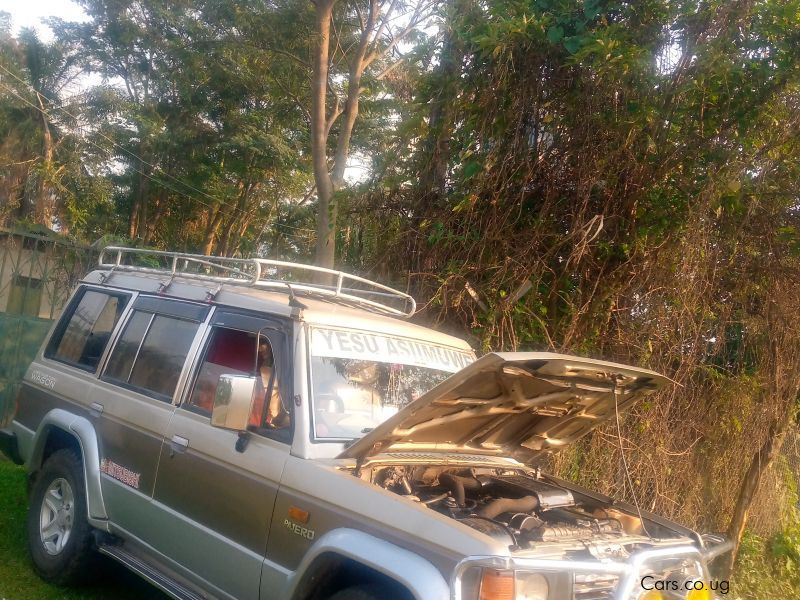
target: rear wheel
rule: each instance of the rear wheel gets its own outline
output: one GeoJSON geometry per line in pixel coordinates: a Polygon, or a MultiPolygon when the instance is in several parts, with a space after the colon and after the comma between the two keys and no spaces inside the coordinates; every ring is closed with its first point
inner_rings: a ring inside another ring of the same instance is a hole
{"type": "Polygon", "coordinates": [[[74,584],[85,580],[96,557],[93,547],[92,531],[87,521],[88,514],[82,462],[73,450],[63,449],[53,453],[44,464],[32,488],[27,523],[27,538],[35,570],[41,578],[56,584],[74,584]]]}

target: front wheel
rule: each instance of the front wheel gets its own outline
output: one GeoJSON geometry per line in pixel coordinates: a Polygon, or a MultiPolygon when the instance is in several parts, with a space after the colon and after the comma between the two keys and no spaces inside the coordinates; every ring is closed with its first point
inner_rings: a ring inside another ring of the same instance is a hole
{"type": "Polygon", "coordinates": [[[47,581],[61,585],[79,583],[85,580],[96,555],[93,548],[92,530],[87,521],[88,514],[82,462],[73,450],[63,449],[53,453],[44,464],[32,488],[27,523],[27,537],[35,572],[47,581]]]}

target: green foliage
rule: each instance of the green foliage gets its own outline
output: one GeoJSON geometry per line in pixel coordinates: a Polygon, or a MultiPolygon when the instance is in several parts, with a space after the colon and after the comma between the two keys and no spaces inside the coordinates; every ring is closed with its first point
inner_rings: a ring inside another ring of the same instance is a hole
{"type": "MultiPolygon", "coordinates": [[[[426,318],[454,331],[469,331],[477,348],[566,351],[651,366],[682,384],[649,399],[622,423],[628,462],[639,481],[631,491],[624,482],[615,430],[593,438],[555,460],[554,470],[631,501],[634,493],[658,512],[703,529],[725,530],[749,459],[767,438],[799,375],[794,322],[800,277],[797,240],[800,139],[797,93],[800,88],[800,1],[764,0],[755,3],[646,1],[634,3],[555,0],[473,2],[458,0],[442,6],[444,23],[430,70],[421,74],[385,155],[379,158],[371,187],[352,200],[364,209],[350,236],[359,239],[360,264],[379,265],[388,273],[409,273],[409,289],[425,304],[426,318]],[[512,303],[507,299],[527,280],[533,288],[512,303]]],[[[782,508],[778,496],[752,509],[762,515],[782,508]]]]}
{"type": "Polygon", "coordinates": [[[764,598],[790,598],[800,596],[800,526],[796,520],[782,531],[767,540],[750,532],[746,533],[742,543],[738,560],[731,587],[737,598],[744,600],[760,600],[764,598]]]}
{"type": "Polygon", "coordinates": [[[4,200],[0,210],[0,224],[26,219],[50,226],[54,224],[69,230],[78,211],[70,209],[71,202],[79,192],[90,206],[104,195],[102,189],[92,190],[92,178],[87,175],[80,151],[80,143],[68,136],[68,131],[75,126],[74,115],[82,105],[80,99],[64,98],[64,90],[74,75],[75,47],[62,41],[47,44],[40,41],[33,30],[25,29],[15,39],[7,28],[0,32],[0,141],[0,195],[4,200]]]}

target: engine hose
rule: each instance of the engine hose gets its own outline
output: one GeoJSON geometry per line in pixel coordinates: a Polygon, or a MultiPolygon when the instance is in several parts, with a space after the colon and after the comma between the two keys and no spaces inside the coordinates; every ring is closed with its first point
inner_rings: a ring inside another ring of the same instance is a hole
{"type": "Polygon", "coordinates": [[[526,496],[521,498],[502,498],[491,501],[477,511],[477,515],[484,518],[493,519],[503,513],[528,513],[539,507],[539,499],[535,496],[526,496]]]}
{"type": "Polygon", "coordinates": [[[465,507],[466,501],[465,490],[478,491],[481,489],[481,484],[476,478],[463,477],[454,475],[447,473],[442,473],[439,477],[439,483],[449,489],[452,493],[458,507],[465,507]]]}
{"type": "Polygon", "coordinates": [[[441,494],[423,501],[421,502],[426,505],[431,505],[441,501],[442,500],[446,498],[450,494],[446,493],[441,494]]]}

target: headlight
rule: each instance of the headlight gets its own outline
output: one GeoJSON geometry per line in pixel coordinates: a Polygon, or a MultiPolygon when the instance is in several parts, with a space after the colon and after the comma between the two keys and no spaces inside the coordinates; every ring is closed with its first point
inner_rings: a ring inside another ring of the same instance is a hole
{"type": "Polygon", "coordinates": [[[549,588],[548,580],[541,574],[522,571],[515,572],[511,571],[490,569],[483,569],[480,584],[479,600],[548,600],[549,588]]]}
{"type": "Polygon", "coordinates": [[[547,600],[549,591],[548,581],[543,575],[535,573],[529,573],[517,571],[515,580],[516,596],[516,600],[547,600]]]}

